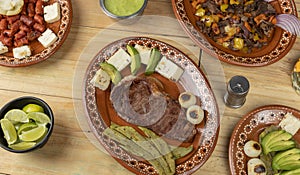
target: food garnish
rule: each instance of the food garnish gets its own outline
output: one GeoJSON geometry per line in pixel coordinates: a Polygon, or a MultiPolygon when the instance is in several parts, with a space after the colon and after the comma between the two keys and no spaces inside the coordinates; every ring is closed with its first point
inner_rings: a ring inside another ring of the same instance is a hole
{"type": "Polygon", "coordinates": [[[44,31],[38,39],[39,42],[46,48],[52,45],[58,38],[54,32],[50,29],[48,29],[50,28],[46,29],[46,31],[44,31]]]}
{"type": "Polygon", "coordinates": [[[265,163],[261,160],[258,158],[254,158],[250,159],[247,163],[247,165],[248,175],[265,175],[267,174],[266,167],[265,163]]]}
{"type": "Polygon", "coordinates": [[[145,65],[147,65],[150,59],[151,50],[153,49],[147,48],[149,47],[138,45],[140,44],[135,44],[134,48],[138,51],[141,58],[141,63],[145,65]]]}
{"type": "Polygon", "coordinates": [[[121,81],[122,77],[122,76],[115,66],[107,62],[103,62],[101,63],[100,64],[100,69],[104,70],[110,77],[112,82],[116,85],[117,84],[121,81]]]}
{"type": "Polygon", "coordinates": [[[201,32],[209,36],[212,40],[226,48],[236,51],[241,51],[247,53],[251,53],[253,48],[260,48],[264,45],[268,44],[268,38],[271,37],[275,27],[276,21],[276,11],[272,5],[262,0],[253,0],[245,1],[233,0],[227,1],[191,0],[191,4],[194,10],[194,14],[196,18],[196,23],[201,32]]]}
{"type": "Polygon", "coordinates": [[[175,174],[175,160],[181,158],[180,155],[185,155],[192,151],[191,147],[177,147],[180,149],[176,149],[176,156],[174,156],[173,151],[175,150],[171,149],[169,144],[157,135],[152,131],[148,129],[143,127],[138,127],[147,137],[143,136],[133,128],[129,126],[120,126],[116,124],[112,123],[110,127],[104,130],[103,134],[116,141],[120,143],[122,148],[128,152],[134,155],[139,156],[143,158],[149,162],[157,171],[159,175],[171,174],[175,174]]]}
{"type": "Polygon", "coordinates": [[[163,76],[169,79],[174,81],[178,81],[179,79],[182,75],[184,71],[182,68],[169,59],[168,59],[164,56],[163,56],[156,67],[155,70],[156,71],[163,76]]]}
{"type": "Polygon", "coordinates": [[[131,62],[130,66],[131,74],[135,75],[137,73],[141,66],[141,58],[139,53],[133,46],[129,45],[127,45],[127,50],[131,57],[131,62]]]}
{"type": "Polygon", "coordinates": [[[9,147],[16,150],[23,150],[28,149],[32,147],[37,144],[40,140],[44,138],[48,130],[47,124],[51,123],[48,115],[43,112],[44,110],[42,107],[36,104],[29,104],[25,106],[24,105],[23,110],[19,109],[12,109],[7,112],[4,116],[4,118],[0,120],[2,130],[9,147]]]}
{"type": "Polygon", "coordinates": [[[191,106],[196,104],[197,101],[195,95],[190,92],[183,92],[179,95],[178,100],[180,104],[183,108],[187,108],[191,106]]]}
{"type": "Polygon", "coordinates": [[[187,120],[191,123],[195,125],[201,123],[204,118],[204,112],[202,108],[198,105],[193,105],[191,106],[187,109],[186,114],[187,120]]]}
{"type": "Polygon", "coordinates": [[[158,62],[159,62],[161,58],[161,54],[159,50],[157,48],[153,48],[152,50],[151,48],[150,57],[150,58],[147,65],[145,72],[146,75],[152,75],[150,74],[154,73],[156,66],[157,68],[158,62]]]}
{"type": "Polygon", "coordinates": [[[0,3],[0,14],[3,15],[11,16],[19,14],[22,10],[24,4],[24,0],[1,0],[0,3]]]}
{"type": "Polygon", "coordinates": [[[14,57],[20,59],[25,58],[31,56],[31,50],[29,46],[28,45],[24,45],[19,47],[13,48],[13,53],[14,57]]]}
{"type": "MultiPolygon", "coordinates": [[[[133,46],[134,45],[126,45],[126,51],[122,48],[118,49],[107,61],[100,63],[100,68],[108,74],[114,85],[118,84],[122,78],[121,72],[130,64],[130,70],[132,75],[135,75],[141,68],[142,64],[147,65],[145,69],[145,75],[149,76],[155,72],[155,71],[159,73],[163,76],[173,81],[178,81],[182,75],[184,71],[183,69],[172,61],[166,58],[165,56],[161,59],[162,55],[160,51],[156,48],[149,49],[149,48],[137,44],[133,46]]],[[[99,89],[103,90],[107,89],[108,85],[106,84],[108,79],[103,73],[97,72],[90,82],[96,87],[99,86],[99,89]],[[98,81],[105,81],[105,85],[101,82],[98,81]]],[[[45,39],[45,43],[53,42],[52,38],[49,34],[45,39]]]]}
{"type": "Polygon", "coordinates": [[[2,54],[8,52],[8,47],[6,46],[0,41],[0,54],[2,54]]]}
{"type": "Polygon", "coordinates": [[[300,126],[300,120],[294,116],[292,115],[294,114],[288,113],[287,113],[279,124],[280,127],[284,130],[288,132],[292,135],[295,135],[298,130],[299,130],[300,126]]]}
{"type": "Polygon", "coordinates": [[[48,5],[44,7],[44,18],[47,23],[53,23],[59,20],[60,20],[60,6],[58,2],[55,2],[55,3],[48,5]]]}
{"type": "Polygon", "coordinates": [[[249,140],[244,146],[244,150],[245,154],[249,157],[257,157],[261,154],[262,150],[261,145],[257,142],[253,140],[249,140]]]}
{"type": "Polygon", "coordinates": [[[110,78],[109,74],[106,73],[103,69],[99,69],[96,73],[94,77],[91,79],[90,83],[94,84],[92,85],[104,91],[105,90],[109,87],[110,82],[111,78],[110,78]]]}
{"type": "Polygon", "coordinates": [[[112,65],[119,71],[121,71],[127,66],[131,63],[131,59],[130,55],[123,49],[121,48],[111,56],[107,61],[107,63],[111,64],[112,65]]]}
{"type": "Polygon", "coordinates": [[[300,36],[300,20],[295,15],[289,14],[280,14],[276,16],[277,21],[276,26],[277,26],[295,35],[300,36]]]}
{"type": "Polygon", "coordinates": [[[295,143],[292,139],[291,141],[292,136],[291,134],[283,130],[278,130],[267,133],[264,137],[262,137],[261,145],[263,149],[263,153],[266,155],[270,153],[270,152],[281,151],[289,149],[295,147],[295,143]]]}

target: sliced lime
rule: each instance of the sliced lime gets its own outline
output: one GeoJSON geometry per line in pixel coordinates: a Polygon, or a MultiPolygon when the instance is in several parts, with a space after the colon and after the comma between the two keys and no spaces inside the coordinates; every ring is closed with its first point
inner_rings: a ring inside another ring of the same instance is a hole
{"type": "Polygon", "coordinates": [[[25,150],[31,148],[36,145],[36,142],[21,142],[19,143],[14,144],[10,145],[9,146],[9,147],[15,150],[25,150]]]}
{"type": "Polygon", "coordinates": [[[27,142],[35,141],[43,137],[45,133],[46,131],[47,133],[47,129],[46,126],[42,125],[39,126],[28,131],[23,131],[19,136],[19,138],[23,141],[29,141],[27,142]]]}
{"type": "Polygon", "coordinates": [[[18,129],[17,132],[19,136],[23,131],[27,131],[37,127],[38,125],[36,123],[32,122],[28,123],[26,123],[21,125],[18,129]]]}
{"type": "Polygon", "coordinates": [[[50,123],[50,118],[45,113],[39,112],[31,112],[27,114],[27,116],[28,118],[33,120],[38,124],[45,124],[50,123]]]}
{"type": "Polygon", "coordinates": [[[43,106],[42,108],[40,105],[34,104],[26,104],[28,105],[24,106],[22,110],[26,112],[26,113],[33,112],[44,112],[43,106]]]}
{"type": "Polygon", "coordinates": [[[5,139],[7,140],[8,144],[12,144],[16,142],[17,140],[17,133],[14,126],[10,120],[4,118],[0,120],[2,130],[4,134],[5,139]]]}
{"type": "Polygon", "coordinates": [[[23,110],[17,109],[11,109],[13,110],[9,110],[5,115],[4,118],[5,118],[9,120],[14,124],[16,124],[20,122],[21,123],[27,123],[29,120],[26,114],[23,110]]]}

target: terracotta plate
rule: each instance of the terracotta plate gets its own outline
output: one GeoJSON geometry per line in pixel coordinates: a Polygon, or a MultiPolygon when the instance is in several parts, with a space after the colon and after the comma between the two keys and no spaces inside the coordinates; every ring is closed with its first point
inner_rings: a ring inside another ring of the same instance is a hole
{"type": "Polygon", "coordinates": [[[32,54],[31,56],[27,58],[21,59],[14,58],[12,52],[11,47],[9,51],[10,52],[0,55],[0,65],[4,66],[15,67],[19,67],[32,65],[45,60],[55,53],[60,47],[63,43],[67,37],[68,33],[69,33],[72,21],[72,5],[70,0],[49,0],[49,4],[56,2],[60,3],[61,13],[61,17],[59,21],[50,24],[46,23],[46,27],[51,29],[56,35],[58,38],[56,42],[47,48],[45,48],[41,45],[37,39],[29,43],[30,49],[31,47],[32,54]]]}
{"type": "MultiPolygon", "coordinates": [[[[300,111],[293,109],[289,107],[277,105],[269,105],[271,106],[266,106],[258,108],[246,115],[240,120],[234,129],[230,140],[229,151],[229,159],[231,174],[238,175],[247,175],[247,163],[249,159],[245,154],[243,150],[244,144],[249,140],[254,140],[258,141],[259,135],[264,129],[271,125],[278,125],[286,113],[291,113],[298,118],[300,118],[300,111]]],[[[294,139],[300,142],[300,134],[299,132],[295,134],[294,139]]]]}
{"type": "MultiPolygon", "coordinates": [[[[201,33],[197,25],[196,26],[196,21],[191,4],[190,5],[190,0],[172,0],[173,9],[176,16],[180,23],[183,28],[194,42],[207,52],[213,56],[217,57],[222,61],[232,64],[243,66],[264,66],[275,62],[279,60],[286,55],[293,45],[297,37],[285,31],[278,27],[276,27],[273,36],[269,40],[269,44],[265,46],[260,49],[256,49],[252,51],[252,53],[248,54],[240,52],[236,52],[225,48],[215,42],[206,35],[201,33]]],[[[278,14],[292,14],[297,16],[296,6],[293,0],[275,0],[272,4],[275,8],[278,14]]]]}
{"type": "MultiPolygon", "coordinates": [[[[136,157],[126,152],[114,141],[103,135],[103,131],[109,126],[112,121],[120,125],[127,125],[137,127],[122,120],[115,111],[110,101],[110,97],[111,86],[107,91],[102,91],[94,87],[90,82],[95,73],[99,68],[99,63],[107,59],[121,47],[125,49],[127,44],[138,44],[143,45],[149,48],[158,48],[162,54],[173,61],[186,70],[178,82],[174,82],[167,79],[156,73],[153,75],[163,83],[166,92],[170,94],[172,98],[178,98],[179,93],[183,91],[190,91],[196,95],[201,100],[201,106],[206,112],[205,117],[205,121],[196,127],[197,133],[192,141],[183,143],[178,143],[182,146],[194,145],[194,149],[190,154],[176,161],[176,171],[178,174],[185,173],[192,173],[202,166],[210,156],[213,151],[217,141],[219,129],[220,118],[215,98],[209,84],[201,71],[184,53],[168,44],[154,39],[142,37],[129,37],[113,42],[102,49],[94,58],[87,69],[84,84],[84,108],[86,109],[87,119],[93,132],[105,149],[122,165],[134,173],[153,174],[157,173],[155,169],[146,161],[136,157]]],[[[129,75],[129,66],[122,72],[123,76],[129,75]]],[[[179,144],[170,140],[166,140],[171,144],[179,144]]],[[[142,68],[138,74],[142,75],[144,70],[142,68]]]]}

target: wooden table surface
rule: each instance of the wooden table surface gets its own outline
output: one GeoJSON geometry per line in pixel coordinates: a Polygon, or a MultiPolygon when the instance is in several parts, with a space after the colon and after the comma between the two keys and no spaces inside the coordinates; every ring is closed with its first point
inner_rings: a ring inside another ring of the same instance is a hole
{"type": "MultiPolygon", "coordinates": [[[[0,149],[0,174],[10,174],[14,175],[21,174],[42,174],[46,175],[50,174],[89,175],[93,174],[110,175],[115,174],[122,175],[131,173],[98,147],[97,143],[94,145],[90,129],[81,122],[85,122],[84,116],[78,116],[78,104],[81,104],[80,87],[80,78],[85,71],[81,65],[87,64],[85,59],[89,60],[92,58],[82,58],[86,55],[94,53],[85,48],[91,45],[90,41],[97,39],[108,42],[111,35],[123,36],[139,34],[139,29],[135,29],[130,26],[117,26],[120,22],[106,16],[101,10],[97,0],[72,0],[73,12],[73,23],[67,39],[60,49],[50,58],[40,63],[26,67],[16,68],[0,67],[0,106],[17,97],[30,95],[44,99],[51,106],[55,116],[55,124],[53,133],[48,142],[43,148],[33,152],[22,154],[16,154],[0,149]]],[[[219,67],[211,67],[204,70],[211,82],[220,106],[221,118],[220,132],[216,148],[207,162],[193,174],[204,174],[208,175],[223,174],[230,174],[228,159],[228,147],[231,134],[235,125],[243,115],[258,107],[273,104],[280,104],[300,109],[300,95],[297,95],[291,85],[290,75],[294,64],[300,57],[300,42],[299,37],[290,52],[281,60],[271,65],[265,67],[251,68],[236,66],[221,62],[205,54],[202,67],[209,66],[211,61],[217,62],[219,67]],[[245,105],[238,109],[232,109],[224,106],[222,99],[225,89],[225,84],[233,75],[242,75],[248,78],[251,87],[245,105]]],[[[156,15],[155,19],[162,16],[171,21],[175,19],[170,0],[150,0],[142,16],[156,15]]],[[[166,35],[162,29],[161,33],[154,33],[156,37],[174,41],[186,46],[179,45],[180,50],[186,48],[196,54],[197,47],[182,31],[172,35],[166,35]]],[[[296,0],[298,14],[300,7],[300,0],[296,0]]],[[[101,49],[100,45],[91,50],[101,49]]],[[[161,26],[158,20],[156,25],[161,26]]]]}

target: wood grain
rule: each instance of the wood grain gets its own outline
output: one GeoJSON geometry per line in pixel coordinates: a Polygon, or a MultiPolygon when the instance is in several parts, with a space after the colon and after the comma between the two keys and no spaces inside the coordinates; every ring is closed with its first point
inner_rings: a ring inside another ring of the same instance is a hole
{"type": "MultiPolygon", "coordinates": [[[[55,120],[54,131],[47,144],[42,148],[34,152],[19,155],[0,149],[0,174],[25,175],[29,174],[64,175],[104,175],[119,174],[124,175],[133,174],[120,165],[97,145],[90,142],[93,135],[86,125],[81,124],[83,116],[78,117],[76,109],[82,100],[80,94],[72,92],[81,88],[76,79],[76,75],[84,72],[84,65],[87,60],[81,58],[81,54],[92,39],[103,31],[109,31],[113,35],[133,35],[139,33],[131,29],[135,26],[118,26],[114,28],[109,27],[119,21],[107,17],[101,10],[97,1],[72,0],[73,12],[73,23],[68,37],[60,49],[50,58],[45,61],[28,67],[16,68],[0,67],[0,106],[13,99],[21,96],[30,95],[44,99],[53,108],[55,120]]],[[[224,175],[230,174],[228,160],[228,146],[232,130],[241,117],[250,111],[260,106],[272,104],[280,104],[300,109],[300,95],[296,94],[291,85],[290,75],[294,64],[300,56],[300,41],[298,37],[292,49],[283,59],[269,66],[256,68],[239,67],[225,63],[219,63],[220,67],[210,62],[214,59],[207,55],[203,56],[201,62],[216,94],[220,108],[221,116],[220,132],[217,145],[211,157],[195,174],[213,175],[217,174],[224,175]],[[250,90],[245,105],[238,109],[225,108],[222,100],[225,90],[225,84],[233,75],[242,75],[248,77],[250,84],[250,90]],[[225,76],[220,78],[221,73],[225,76]]],[[[154,36],[178,42],[172,43],[187,52],[197,63],[198,49],[183,31],[176,33],[177,30],[169,29],[173,32],[163,31],[159,33],[147,33],[154,36]]],[[[150,0],[142,16],[157,15],[171,18],[175,20],[170,0],[150,0]]],[[[300,0],[295,0],[299,15],[300,0]]],[[[104,38],[102,42],[109,41],[111,38],[104,38]]],[[[155,21],[158,26],[163,24],[155,21]]]]}

